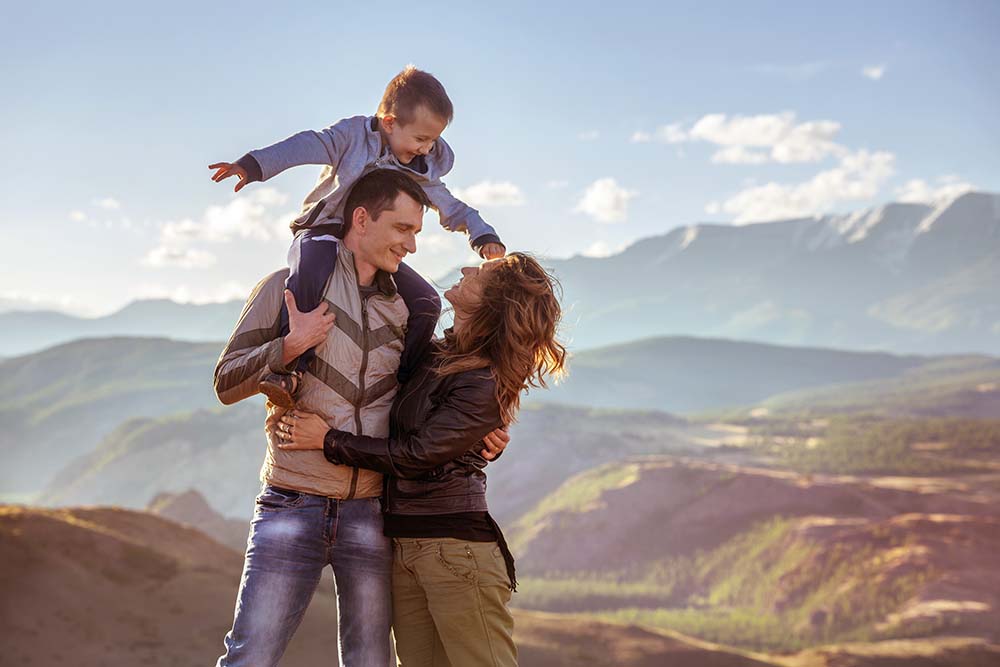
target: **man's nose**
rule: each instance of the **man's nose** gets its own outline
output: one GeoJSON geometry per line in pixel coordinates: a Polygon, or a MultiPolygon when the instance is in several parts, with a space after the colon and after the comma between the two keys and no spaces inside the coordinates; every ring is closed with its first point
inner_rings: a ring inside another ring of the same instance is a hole
{"type": "Polygon", "coordinates": [[[412,254],[416,252],[416,241],[415,236],[410,236],[407,240],[404,246],[408,252],[412,254]]]}

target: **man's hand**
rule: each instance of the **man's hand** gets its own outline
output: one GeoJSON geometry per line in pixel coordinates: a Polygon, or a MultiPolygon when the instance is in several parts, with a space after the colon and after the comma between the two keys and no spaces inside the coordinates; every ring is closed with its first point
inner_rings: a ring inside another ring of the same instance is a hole
{"type": "Polygon", "coordinates": [[[239,180],[235,186],[234,192],[240,191],[248,182],[248,175],[246,171],[237,164],[233,163],[222,162],[209,165],[209,169],[217,169],[216,173],[212,177],[212,181],[219,182],[231,176],[237,176],[239,180]]]}
{"type": "Polygon", "coordinates": [[[506,447],[510,440],[506,427],[495,429],[495,430],[486,436],[483,440],[485,446],[480,455],[487,460],[494,460],[506,447]]]}
{"type": "Polygon", "coordinates": [[[505,257],[506,250],[503,245],[496,243],[486,243],[481,249],[480,254],[487,260],[491,260],[505,257]]]}
{"type": "Polygon", "coordinates": [[[289,334],[285,335],[283,350],[283,364],[287,366],[293,360],[307,350],[320,344],[325,341],[330,330],[334,324],[336,317],[333,313],[328,313],[329,305],[325,301],[312,311],[305,313],[300,312],[297,308],[294,296],[287,288],[283,293],[289,316],[289,334]]]}

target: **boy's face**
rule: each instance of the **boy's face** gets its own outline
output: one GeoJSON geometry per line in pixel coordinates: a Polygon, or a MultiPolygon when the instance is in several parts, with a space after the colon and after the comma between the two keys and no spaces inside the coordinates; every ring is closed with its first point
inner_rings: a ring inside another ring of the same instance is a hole
{"type": "Polygon", "coordinates": [[[393,115],[387,115],[381,119],[381,126],[388,141],[390,148],[398,160],[403,164],[408,164],[419,155],[427,155],[433,147],[434,143],[444,130],[446,126],[446,121],[420,105],[415,111],[413,119],[410,123],[403,125],[393,115]]]}
{"type": "Polygon", "coordinates": [[[377,219],[368,220],[359,245],[363,259],[378,268],[394,274],[405,256],[416,251],[416,235],[421,231],[424,209],[420,204],[405,193],[400,192],[397,196],[392,208],[382,212],[377,219]]]}

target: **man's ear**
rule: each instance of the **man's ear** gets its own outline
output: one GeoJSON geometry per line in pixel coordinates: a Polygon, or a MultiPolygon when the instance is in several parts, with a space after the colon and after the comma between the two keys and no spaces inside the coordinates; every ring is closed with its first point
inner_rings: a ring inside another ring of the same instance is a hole
{"type": "Polygon", "coordinates": [[[370,217],[367,211],[364,207],[359,206],[354,209],[351,226],[358,231],[358,233],[362,235],[366,233],[370,217]]]}

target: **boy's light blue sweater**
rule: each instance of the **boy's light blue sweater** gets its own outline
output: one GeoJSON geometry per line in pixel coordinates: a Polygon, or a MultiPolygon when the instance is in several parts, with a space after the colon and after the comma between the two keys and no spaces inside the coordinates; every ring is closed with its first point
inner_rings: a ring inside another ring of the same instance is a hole
{"type": "Polygon", "coordinates": [[[478,211],[454,197],[440,180],[452,169],[455,154],[442,138],[438,138],[428,156],[417,156],[408,166],[400,163],[387,145],[383,145],[376,117],[356,116],[341,120],[328,128],[318,131],[303,131],[273,145],[251,151],[237,162],[247,170],[251,181],[265,181],[291,167],[308,164],[319,164],[324,166],[317,184],[304,200],[302,210],[290,226],[295,230],[342,222],[346,195],[352,185],[363,175],[377,168],[397,169],[411,176],[424,190],[439,213],[442,225],[451,231],[467,231],[472,247],[477,250],[487,243],[501,243],[494,229],[482,219],[478,211]]]}

